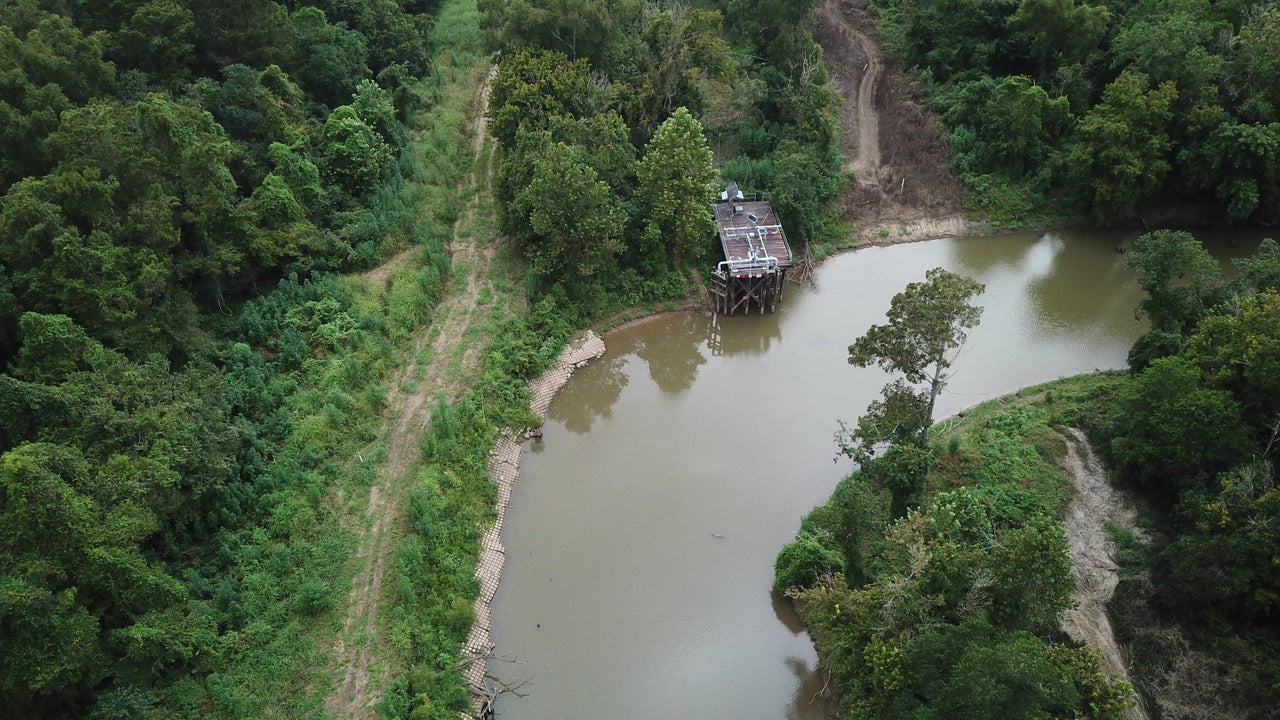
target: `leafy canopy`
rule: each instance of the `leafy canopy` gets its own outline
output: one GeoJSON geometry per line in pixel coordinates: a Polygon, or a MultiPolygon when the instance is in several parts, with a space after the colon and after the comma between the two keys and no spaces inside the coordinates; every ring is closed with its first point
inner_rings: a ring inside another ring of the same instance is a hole
{"type": "Polygon", "coordinates": [[[925,282],[911,283],[893,298],[887,314],[888,323],[873,326],[848,348],[848,364],[865,367],[875,364],[890,372],[901,373],[909,382],[920,383],[939,378],[944,370],[952,366],[950,352],[963,344],[970,330],[980,322],[982,308],[971,304],[971,299],[985,290],[983,284],[940,268],[928,270],[925,282]]]}
{"type": "Polygon", "coordinates": [[[659,127],[638,166],[639,187],[638,194],[650,207],[650,221],[663,233],[678,259],[698,259],[705,253],[707,242],[715,231],[715,223],[708,209],[715,197],[712,155],[701,125],[685,108],[681,107],[659,127]]]}
{"type": "Polygon", "coordinates": [[[970,329],[979,324],[982,308],[971,303],[972,299],[986,288],[980,283],[939,267],[928,271],[924,282],[911,283],[892,299],[885,325],[875,325],[848,347],[848,364],[865,367],[875,364],[890,372],[901,374],[907,383],[928,385],[927,390],[916,395],[903,384],[890,385],[884,392],[885,402],[872,407],[872,419],[861,421],[850,442],[840,441],[845,454],[866,453],[870,445],[891,440],[899,434],[904,418],[920,424],[919,445],[926,445],[936,399],[946,382],[953,357],[951,353],[963,344],[970,329]],[[893,429],[890,436],[863,434],[878,427],[893,429]],[[918,416],[921,405],[924,409],[923,417],[918,416]]]}

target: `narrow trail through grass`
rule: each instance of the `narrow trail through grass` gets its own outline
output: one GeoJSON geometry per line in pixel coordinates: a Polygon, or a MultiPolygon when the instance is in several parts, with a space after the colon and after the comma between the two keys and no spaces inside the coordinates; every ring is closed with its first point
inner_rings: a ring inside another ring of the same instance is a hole
{"type": "MultiPolygon", "coordinates": [[[[345,605],[337,611],[342,623],[331,649],[333,685],[324,707],[333,718],[370,718],[399,662],[388,610],[393,607],[394,584],[383,580],[393,576],[394,549],[408,531],[406,503],[421,456],[420,438],[430,423],[436,399],[454,400],[465,389],[478,364],[483,334],[471,330],[488,319],[484,296],[494,296],[494,237],[487,229],[493,170],[486,133],[485,110],[488,93],[489,61],[470,52],[474,47],[452,48],[449,41],[467,45],[467,36],[459,37],[459,28],[469,31],[478,27],[474,0],[455,0],[442,7],[437,34],[450,33],[451,37],[432,38],[438,52],[436,76],[441,85],[439,103],[430,112],[439,117],[464,119],[471,137],[471,175],[455,192],[454,202],[465,206],[457,217],[450,246],[452,272],[430,326],[419,329],[411,340],[412,354],[391,383],[381,438],[386,448],[368,492],[367,501],[349,521],[357,543],[350,567],[353,573],[345,605]]],[[[370,285],[383,282],[395,268],[414,263],[415,248],[410,248],[364,276],[370,285]]],[[[409,152],[431,153],[432,134],[425,134],[409,152]]]]}

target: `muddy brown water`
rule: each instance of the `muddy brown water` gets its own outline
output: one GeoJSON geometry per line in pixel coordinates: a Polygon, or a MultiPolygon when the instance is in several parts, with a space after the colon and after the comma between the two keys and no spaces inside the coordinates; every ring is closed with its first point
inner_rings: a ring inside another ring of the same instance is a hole
{"type": "MultiPolygon", "coordinates": [[[[826,261],[816,274],[816,287],[789,286],[777,314],[719,319],[701,314],[665,316],[608,336],[606,355],[578,372],[553,402],[542,439],[527,445],[503,533],[508,561],[493,607],[495,653],[513,662],[492,662],[492,673],[520,691],[501,698],[497,711],[503,720],[668,718],[817,719],[829,711],[812,643],[788,604],[770,594],[773,559],[810,509],[824,501],[852,465],[834,455],[837,420],[854,421],[888,379],[880,370],[849,367],[846,347],[873,323],[880,322],[892,296],[937,265],[985,282],[982,320],[954,362],[954,376],[938,403],[938,418],[1021,387],[1085,371],[1123,367],[1129,347],[1144,327],[1133,315],[1140,291],[1120,249],[1132,243],[1133,233],[1053,232],[936,241],[862,250],[826,261]]],[[[1238,232],[1207,239],[1220,258],[1251,253],[1263,234],[1238,232]]]]}

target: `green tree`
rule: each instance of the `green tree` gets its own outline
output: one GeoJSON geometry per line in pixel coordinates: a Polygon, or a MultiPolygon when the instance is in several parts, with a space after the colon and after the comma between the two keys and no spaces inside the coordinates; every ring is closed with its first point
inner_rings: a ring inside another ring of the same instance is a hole
{"type": "Polygon", "coordinates": [[[802,531],[796,538],[782,549],[776,559],[774,589],[781,593],[814,586],[822,577],[833,575],[843,570],[840,556],[810,534],[802,531]]]}
{"type": "Polygon", "coordinates": [[[872,401],[864,414],[859,417],[855,427],[850,428],[842,422],[837,436],[840,453],[862,464],[871,460],[879,446],[885,443],[893,444],[916,443],[931,423],[928,395],[900,378],[882,388],[882,399],[872,401]]]}
{"type": "Polygon", "coordinates": [[[194,73],[198,76],[213,76],[219,68],[236,63],[242,63],[253,67],[264,68],[271,64],[283,64],[289,53],[292,30],[289,16],[284,5],[273,0],[184,0],[183,4],[191,11],[196,23],[195,40],[195,58],[191,61],[194,73]]]}
{"type": "Polygon", "coordinates": [[[1040,65],[1040,77],[1050,80],[1059,68],[1079,64],[1089,64],[1092,55],[1097,55],[1113,16],[1106,5],[1077,4],[1074,0],[1023,0],[1009,22],[1010,28],[1025,35],[1033,57],[1040,65]]]}
{"type": "Polygon", "coordinates": [[[535,236],[526,252],[538,272],[549,277],[587,278],[606,268],[621,250],[621,234],[623,219],[618,200],[589,164],[576,157],[574,150],[564,143],[552,143],[535,166],[532,181],[517,202],[517,206],[527,209],[529,225],[535,236]]]}
{"type": "Polygon", "coordinates": [[[1219,476],[1216,492],[1207,496],[1188,513],[1194,525],[1162,550],[1156,560],[1160,605],[1202,620],[1218,623],[1228,619],[1235,627],[1266,626],[1280,601],[1280,578],[1272,570],[1280,553],[1280,491],[1273,464],[1265,460],[1241,465],[1219,476]]]}
{"type": "Polygon", "coordinates": [[[1137,309],[1138,317],[1146,317],[1151,323],[1154,332],[1164,332],[1187,336],[1211,308],[1226,297],[1227,288],[1219,266],[1193,235],[1185,231],[1160,230],[1140,236],[1128,256],[1129,264],[1139,272],[1139,284],[1145,294],[1137,309]]]}
{"type": "Polygon", "coordinates": [[[839,195],[844,177],[838,153],[829,152],[820,146],[809,145],[793,140],[786,140],[770,156],[769,171],[765,179],[771,202],[785,222],[790,236],[802,242],[827,239],[821,234],[830,228],[825,210],[827,203],[839,195]]]}
{"type": "Polygon", "coordinates": [[[67,380],[73,372],[88,370],[94,353],[102,348],[66,315],[43,315],[36,313],[24,313],[20,321],[22,345],[12,368],[14,376],[24,380],[49,385],[58,385],[67,380]]]}
{"type": "Polygon", "coordinates": [[[704,255],[715,232],[715,222],[709,209],[715,198],[713,158],[701,125],[683,106],[660,126],[647,146],[637,169],[639,183],[637,195],[648,209],[648,220],[663,236],[677,263],[696,261],[704,255]]]}
{"type": "Polygon", "coordinates": [[[248,256],[242,218],[236,210],[236,185],[226,165],[232,148],[212,116],[187,103],[155,93],[130,106],[106,99],[63,113],[59,129],[46,142],[57,163],[48,175],[19,182],[0,201],[0,259],[11,271],[17,296],[26,310],[70,315],[93,336],[115,346],[149,350],[189,341],[193,288],[205,289],[222,279],[255,275],[260,268],[248,256]]]}
{"type": "Polygon", "coordinates": [[[625,32],[640,11],[640,3],[624,0],[480,0],[478,4],[483,14],[482,27],[492,48],[507,53],[518,50],[545,50],[560,53],[571,61],[583,60],[592,67],[604,69],[608,66],[611,50],[627,43],[625,32]]]}
{"type": "Polygon", "coordinates": [[[1111,41],[1110,55],[1114,69],[1143,75],[1156,85],[1171,83],[1177,86],[1183,107],[1216,99],[1226,61],[1209,49],[1217,47],[1222,33],[1231,31],[1229,24],[1213,17],[1205,0],[1166,0],[1157,12],[1130,11],[1111,41]]]}
{"type": "Polygon", "coordinates": [[[40,10],[32,0],[0,6],[0,109],[0,193],[7,191],[11,184],[26,177],[43,175],[52,163],[44,139],[58,127],[60,114],[86,102],[106,90],[115,78],[115,67],[104,58],[105,49],[102,35],[86,35],[66,17],[40,10]]]}
{"type": "Polygon", "coordinates": [[[930,70],[937,80],[944,82],[975,75],[1001,75],[1001,63],[1005,62],[1009,19],[1018,8],[1017,0],[900,0],[887,14],[891,15],[893,29],[886,37],[887,44],[905,54],[910,63],[930,70]]]}
{"type": "Polygon", "coordinates": [[[1241,279],[1252,291],[1259,292],[1268,289],[1280,292],[1280,244],[1271,238],[1266,238],[1261,241],[1259,249],[1253,257],[1235,260],[1234,264],[1241,279]]]}
{"type": "Polygon", "coordinates": [[[720,14],[679,3],[655,4],[646,5],[638,21],[638,37],[644,49],[640,63],[645,72],[634,93],[630,95],[628,105],[635,108],[629,115],[632,125],[647,135],[659,122],[669,117],[681,106],[700,116],[704,105],[703,88],[710,83],[729,79],[735,69],[723,36],[720,14]]]}
{"type": "Polygon", "coordinates": [[[24,444],[0,456],[0,546],[0,625],[11,646],[4,655],[0,697],[13,712],[25,715],[46,702],[73,697],[96,684],[110,669],[105,653],[109,632],[129,625],[139,615],[182,598],[182,587],[142,552],[141,544],[156,530],[156,520],[139,488],[156,477],[155,468],[114,457],[94,467],[78,450],[58,444],[24,444]]]}
{"type": "Polygon", "coordinates": [[[588,81],[588,66],[585,60],[570,61],[565,54],[558,52],[522,49],[500,60],[498,71],[491,84],[489,109],[490,131],[504,147],[512,146],[518,129],[522,126],[532,129],[547,129],[554,118],[565,115],[580,116],[587,95],[588,81]]]}
{"type": "Polygon", "coordinates": [[[1003,720],[1074,716],[1081,703],[1079,693],[1067,677],[1049,662],[1045,646],[1034,636],[1027,632],[1005,633],[980,621],[957,626],[945,626],[923,635],[912,644],[907,654],[907,681],[894,703],[889,716],[895,718],[948,718],[958,720],[1003,720]]]}
{"type": "MultiPolygon", "coordinates": [[[[1065,97],[1051,98],[1045,90],[1025,76],[1008,76],[995,84],[978,112],[972,114],[975,130],[971,148],[957,143],[957,166],[972,164],[978,172],[1001,172],[1014,181],[1029,176],[1043,177],[1040,189],[1045,189],[1061,164],[1058,148],[1071,125],[1069,102],[1065,97]]],[[[964,137],[958,129],[955,136],[964,137]]]]}
{"type": "Polygon", "coordinates": [[[1280,122],[1246,124],[1224,117],[1198,142],[1183,148],[1179,155],[1180,164],[1185,170],[1186,179],[1197,189],[1212,189],[1225,204],[1228,217],[1236,221],[1248,221],[1258,209],[1268,216],[1280,209],[1280,122]]]}
{"type": "Polygon", "coordinates": [[[1126,383],[1110,414],[1111,453],[1121,474],[1166,499],[1175,499],[1184,492],[1203,490],[1206,482],[1231,466],[1245,459],[1250,448],[1250,431],[1242,416],[1242,408],[1229,392],[1204,387],[1200,370],[1189,359],[1174,356],[1157,359],[1126,383]]]}
{"type": "Polygon", "coordinates": [[[425,36],[429,33],[428,16],[407,12],[403,0],[324,0],[318,4],[329,8],[331,17],[344,22],[368,40],[370,53],[370,69],[376,74],[393,65],[400,65],[418,73],[426,68],[427,60],[425,36]]]}
{"type": "Polygon", "coordinates": [[[878,365],[889,372],[901,374],[907,383],[926,385],[923,394],[927,399],[924,429],[919,434],[918,445],[928,446],[929,430],[937,397],[946,383],[954,352],[963,344],[970,330],[979,323],[982,309],[970,302],[986,288],[972,279],[957,275],[942,268],[934,268],[926,273],[926,281],[912,283],[893,297],[887,314],[888,324],[874,325],[848,348],[848,363],[860,367],[878,365]]]}
{"type": "Polygon", "coordinates": [[[1242,99],[1239,106],[1242,118],[1249,122],[1267,122],[1273,120],[1280,109],[1280,55],[1280,7],[1257,6],[1230,42],[1231,60],[1228,72],[1228,90],[1242,99]]]}
{"type": "Polygon", "coordinates": [[[326,119],[321,140],[324,161],[323,168],[330,181],[352,196],[357,197],[373,189],[393,163],[394,155],[391,148],[374,129],[359,116],[354,107],[344,105],[334,109],[326,119]]]}
{"type": "Polygon", "coordinates": [[[1147,76],[1126,71],[1105,89],[1101,102],[1090,109],[1077,125],[1077,140],[1069,155],[1071,168],[1085,187],[1085,195],[1095,218],[1103,224],[1131,218],[1141,202],[1159,190],[1171,168],[1168,157],[1172,145],[1168,132],[1172,116],[1171,107],[1179,92],[1173,83],[1166,82],[1151,90],[1147,76]]]}
{"type": "Polygon", "coordinates": [[[341,24],[335,25],[329,23],[323,11],[315,7],[305,6],[294,12],[292,19],[295,35],[294,42],[298,49],[301,62],[296,74],[299,83],[312,96],[332,107],[349,103],[359,81],[372,77],[368,65],[368,45],[365,37],[341,24]]]}
{"type": "Polygon", "coordinates": [[[819,3],[815,0],[720,0],[719,4],[728,23],[737,37],[749,43],[773,64],[783,66],[797,61],[812,42],[807,36],[805,29],[819,3]]]}
{"type": "Polygon", "coordinates": [[[630,143],[628,126],[617,112],[611,110],[579,119],[567,116],[560,116],[551,122],[549,137],[556,141],[563,142],[575,148],[596,171],[601,180],[605,181],[621,197],[626,198],[632,195],[636,182],[636,148],[630,143]]]}
{"type": "Polygon", "coordinates": [[[114,35],[114,56],[121,66],[141,70],[170,88],[177,88],[189,77],[191,69],[188,63],[194,47],[195,20],[191,11],[174,0],[149,0],[138,6],[131,16],[114,35]]]}
{"type": "Polygon", "coordinates": [[[1274,426],[1280,426],[1280,292],[1268,289],[1240,302],[1228,312],[1214,314],[1204,319],[1189,340],[1185,354],[1187,359],[1200,367],[1207,387],[1229,391],[1243,406],[1251,424],[1256,427],[1266,427],[1270,433],[1275,434],[1274,426]]]}
{"type": "Polygon", "coordinates": [[[1071,595],[1076,585],[1072,576],[1068,540],[1061,523],[1046,513],[1034,513],[1019,526],[1003,531],[991,553],[990,567],[992,604],[990,615],[992,622],[1002,627],[1039,632],[1048,632],[1056,629],[1062,612],[1073,605],[1071,595]]]}

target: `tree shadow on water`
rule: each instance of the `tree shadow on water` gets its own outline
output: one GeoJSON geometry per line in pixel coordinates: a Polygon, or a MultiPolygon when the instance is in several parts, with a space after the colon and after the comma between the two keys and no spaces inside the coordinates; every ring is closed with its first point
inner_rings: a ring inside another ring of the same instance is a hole
{"type": "Polygon", "coordinates": [[[626,370],[627,356],[615,356],[601,359],[591,363],[577,372],[571,380],[559,392],[549,411],[549,418],[564,425],[567,430],[576,434],[588,434],[597,418],[610,419],[613,406],[630,380],[626,370]]]}
{"type": "MultiPolygon", "coordinates": [[[[832,706],[832,700],[826,671],[821,666],[812,665],[803,658],[789,657],[784,660],[796,679],[796,689],[787,710],[787,720],[823,720],[829,716],[832,706]]],[[[806,632],[806,626],[796,611],[791,600],[771,589],[770,594],[772,605],[777,618],[794,636],[806,632]]]]}
{"type": "Polygon", "coordinates": [[[818,720],[828,718],[832,705],[827,673],[821,667],[813,666],[801,658],[788,657],[785,661],[797,681],[796,690],[787,711],[787,720],[818,720]]]}
{"type": "Polygon", "coordinates": [[[699,368],[708,361],[701,349],[707,339],[707,330],[699,315],[687,315],[642,340],[635,350],[635,354],[647,363],[650,377],[664,393],[679,394],[691,388],[696,379],[699,368]]]}

